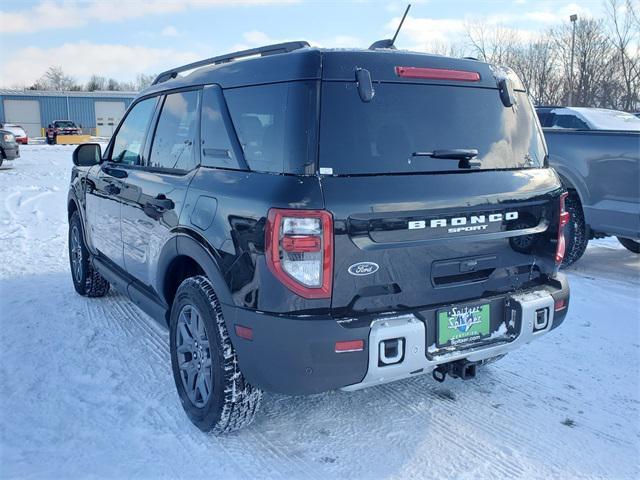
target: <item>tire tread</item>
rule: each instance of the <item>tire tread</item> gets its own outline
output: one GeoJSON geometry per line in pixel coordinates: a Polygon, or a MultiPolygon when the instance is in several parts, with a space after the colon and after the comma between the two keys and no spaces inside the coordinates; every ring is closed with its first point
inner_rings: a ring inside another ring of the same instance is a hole
{"type": "Polygon", "coordinates": [[[84,242],[84,234],[78,211],[76,209],[71,216],[69,223],[70,231],[74,224],[77,224],[78,228],[81,233],[80,238],[82,245],[83,258],[85,277],[84,283],[77,283],[73,272],[71,272],[72,278],[76,291],[81,295],[95,298],[104,296],[109,292],[110,286],[109,282],[101,275],[97,271],[93,266],[89,257],[89,253],[84,242]]]}
{"type": "Polygon", "coordinates": [[[565,205],[566,211],[570,213],[570,221],[572,228],[573,238],[566,237],[566,250],[562,265],[564,267],[570,266],[582,257],[586,250],[589,240],[585,223],[584,215],[581,203],[579,198],[575,192],[570,192],[565,201],[565,205]]]}
{"type": "Polygon", "coordinates": [[[203,276],[194,276],[184,281],[181,286],[188,282],[203,292],[215,313],[215,321],[219,341],[221,348],[222,363],[224,371],[224,395],[222,411],[219,420],[212,426],[210,433],[217,435],[229,433],[243,428],[252,423],[260,406],[262,395],[262,391],[248,383],[239,368],[237,357],[229,336],[224,319],[221,307],[212,285],[208,278],[203,276]]]}

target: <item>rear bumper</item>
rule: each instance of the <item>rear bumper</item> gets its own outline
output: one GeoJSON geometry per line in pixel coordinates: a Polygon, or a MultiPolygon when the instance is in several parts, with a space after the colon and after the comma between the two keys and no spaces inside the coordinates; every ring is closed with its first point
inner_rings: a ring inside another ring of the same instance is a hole
{"type": "Polygon", "coordinates": [[[569,287],[564,275],[559,273],[557,279],[542,287],[504,297],[509,302],[518,318],[519,332],[507,341],[498,340],[478,347],[471,347],[432,356],[427,346],[434,335],[436,308],[399,314],[378,315],[369,322],[355,322],[358,326],[350,326],[352,322],[325,317],[289,317],[265,314],[225,305],[223,309],[231,338],[237,352],[241,370],[250,383],[265,390],[288,394],[310,394],[336,389],[355,390],[431,372],[439,365],[462,359],[477,362],[502,355],[546,334],[561,324],[567,313],[569,301],[569,287]],[[379,358],[379,346],[385,339],[404,338],[405,344],[402,362],[390,365],[381,365],[379,358]],[[335,347],[337,341],[364,340],[364,351],[335,353],[335,347]],[[548,309],[548,323],[542,328],[535,328],[536,311],[548,309]],[[236,335],[236,324],[253,329],[253,340],[247,340],[236,335]],[[564,307],[555,312],[556,301],[564,301],[564,307]]]}

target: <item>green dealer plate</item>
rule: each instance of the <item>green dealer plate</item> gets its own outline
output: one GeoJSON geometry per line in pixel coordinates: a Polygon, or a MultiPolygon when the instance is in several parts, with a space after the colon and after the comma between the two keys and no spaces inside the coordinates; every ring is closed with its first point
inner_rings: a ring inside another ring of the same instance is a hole
{"type": "Polygon", "coordinates": [[[476,304],[472,305],[453,306],[445,309],[441,309],[437,311],[438,339],[438,347],[458,346],[475,342],[490,335],[490,304],[476,304]]]}

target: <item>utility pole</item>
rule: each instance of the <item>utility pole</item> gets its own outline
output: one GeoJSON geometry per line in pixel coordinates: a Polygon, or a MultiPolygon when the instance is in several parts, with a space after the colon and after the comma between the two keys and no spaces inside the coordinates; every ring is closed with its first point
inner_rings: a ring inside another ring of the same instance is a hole
{"type": "Polygon", "coordinates": [[[573,100],[574,78],[574,57],[575,43],[576,23],[578,18],[577,14],[570,15],[570,20],[573,26],[571,48],[570,73],[570,80],[568,102],[568,106],[572,106],[573,100]]]}

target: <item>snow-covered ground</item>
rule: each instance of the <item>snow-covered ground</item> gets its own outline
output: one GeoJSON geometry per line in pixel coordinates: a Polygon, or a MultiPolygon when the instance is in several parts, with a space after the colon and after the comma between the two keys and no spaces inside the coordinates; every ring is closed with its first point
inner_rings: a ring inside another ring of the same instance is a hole
{"type": "Polygon", "coordinates": [[[442,385],[425,376],[353,393],[335,392],[303,398],[266,394],[261,415],[249,429],[223,438],[207,437],[189,423],[180,406],[171,375],[167,333],[126,299],[114,293],[102,299],[87,299],[74,294],[67,262],[66,198],[73,146],[22,146],[22,158],[0,167],[0,477],[32,478],[131,477],[236,478],[640,478],[640,260],[611,239],[592,242],[584,258],[569,272],[572,292],[570,313],[561,329],[481,370],[473,381],[448,380],[442,385]]]}

